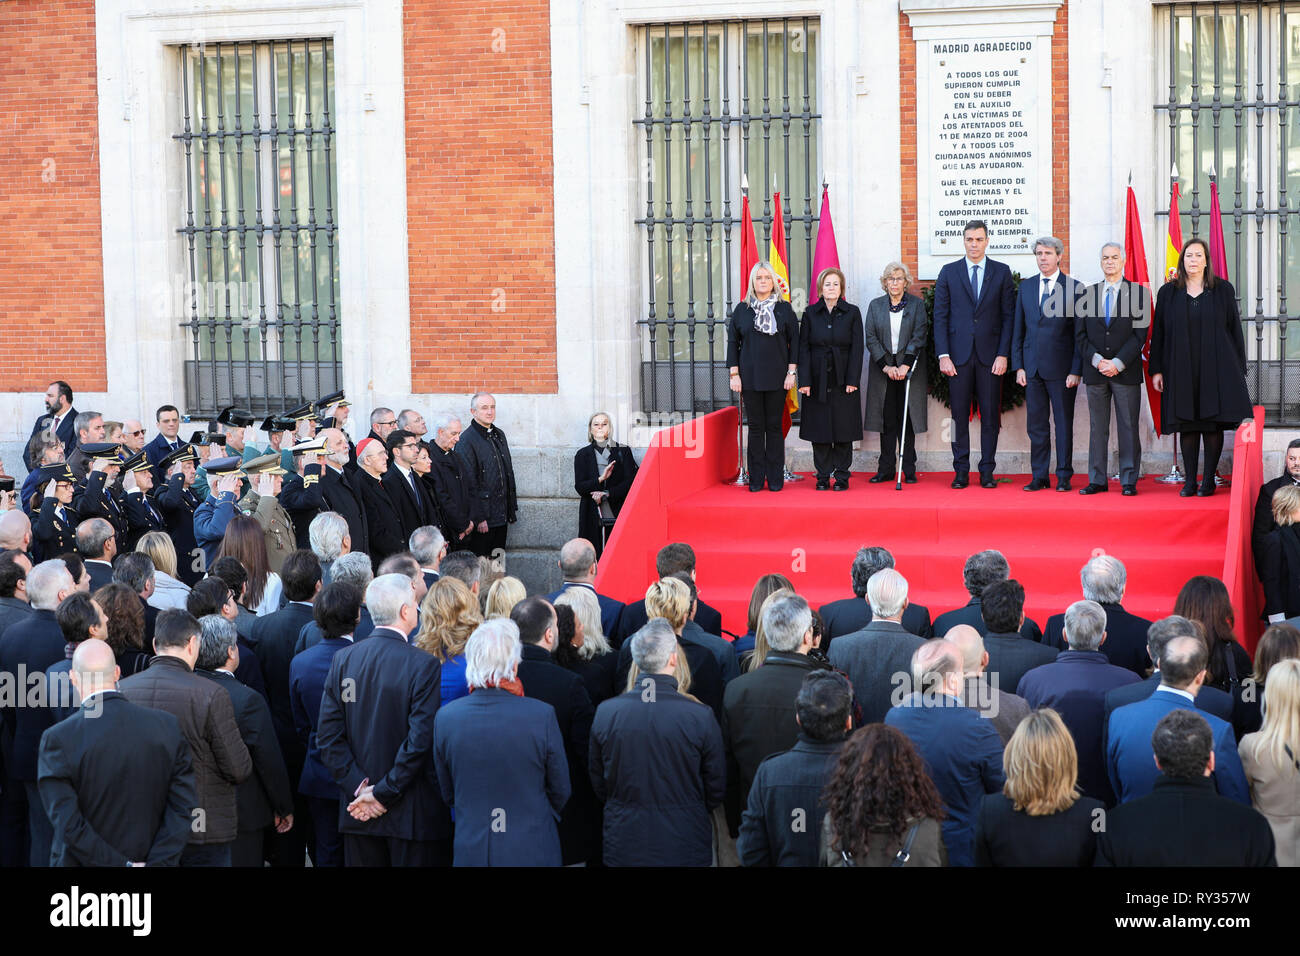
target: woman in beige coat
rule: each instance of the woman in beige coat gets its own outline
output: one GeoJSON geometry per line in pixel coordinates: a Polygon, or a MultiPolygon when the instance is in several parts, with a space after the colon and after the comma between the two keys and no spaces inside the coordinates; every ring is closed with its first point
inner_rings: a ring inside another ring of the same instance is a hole
{"type": "Polygon", "coordinates": [[[1300,661],[1288,659],[1275,664],[1269,671],[1262,730],[1244,736],[1239,746],[1239,752],[1250,789],[1252,806],[1267,818],[1274,833],[1278,866],[1295,866],[1300,864],[1300,661]]]}

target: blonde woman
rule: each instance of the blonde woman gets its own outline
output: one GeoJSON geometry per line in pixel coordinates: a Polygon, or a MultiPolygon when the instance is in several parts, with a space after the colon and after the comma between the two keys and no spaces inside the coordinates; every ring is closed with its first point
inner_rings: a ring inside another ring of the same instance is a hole
{"type": "Polygon", "coordinates": [[[1091,867],[1096,847],[1096,827],[1104,812],[1103,802],[1080,794],[1077,786],[1078,760],[1074,740],[1059,715],[1050,708],[1035,710],[1023,719],[1005,747],[1003,762],[1006,778],[1002,793],[985,795],[977,820],[975,840],[976,866],[1091,867]]]}
{"type": "Polygon", "coordinates": [[[146,600],[149,605],[158,609],[176,609],[185,610],[190,587],[177,578],[177,554],[170,535],[163,532],[151,532],[144,535],[136,545],[136,552],[145,554],[153,561],[155,572],[155,592],[146,600]]]}
{"type": "Polygon", "coordinates": [[[559,614],[559,608],[567,608],[574,617],[572,638],[567,642],[565,653],[561,649],[564,627],[560,624],[561,636],[554,655],[556,663],[579,674],[582,678],[594,706],[614,695],[618,656],[612,649],[602,632],[599,601],[594,592],[587,588],[573,587],[563,591],[553,602],[559,614]]]}
{"type": "MultiPolygon", "coordinates": [[[[683,631],[690,614],[691,600],[690,589],[681,581],[671,576],[652,583],[647,590],[645,599],[646,611],[649,618],[661,617],[667,621],[677,637],[681,652],[677,654],[677,669],[674,673],[680,693],[688,693],[709,706],[720,719],[723,689],[721,671],[711,651],[687,638],[683,640],[683,631]]],[[[629,676],[618,685],[630,690],[634,689],[639,675],[631,654],[631,640],[623,642],[619,657],[619,671],[629,676]]]]}
{"type": "Polygon", "coordinates": [[[574,458],[575,489],[580,499],[578,536],[592,543],[598,559],[602,554],[605,540],[612,528],[635,479],[638,467],[630,448],[617,442],[613,436],[610,416],[602,411],[590,416],[588,427],[588,443],[577,451],[574,458]]]}
{"type": "Polygon", "coordinates": [[[728,323],[727,352],[730,390],[740,394],[749,426],[747,437],[747,458],[750,492],[760,492],[766,480],[768,491],[782,490],[784,470],[784,445],[782,422],[787,391],[795,387],[798,364],[798,322],[769,262],[759,262],[751,269],[745,299],[736,304],[728,323]]]}
{"type": "Polygon", "coordinates": [[[1300,523],[1300,486],[1288,485],[1277,490],[1272,499],[1272,514],[1277,527],[1262,539],[1258,572],[1265,591],[1265,609],[1270,623],[1278,623],[1300,614],[1300,523]]]}
{"type": "Polygon", "coordinates": [[[520,579],[507,575],[492,582],[487,592],[483,612],[484,620],[499,618],[509,618],[511,610],[527,596],[525,587],[520,579]]]}
{"type": "Polygon", "coordinates": [[[420,628],[415,641],[416,646],[436,657],[441,663],[441,701],[443,705],[469,693],[466,677],[465,647],[471,635],[483,620],[477,598],[469,588],[457,578],[447,576],[441,578],[430,587],[421,604],[420,628]]]}
{"type": "Polygon", "coordinates": [[[1245,735],[1238,748],[1250,791],[1252,806],[1266,817],[1273,831],[1278,866],[1300,866],[1300,660],[1284,659],[1274,664],[1269,670],[1262,728],[1257,732],[1245,735]]]}

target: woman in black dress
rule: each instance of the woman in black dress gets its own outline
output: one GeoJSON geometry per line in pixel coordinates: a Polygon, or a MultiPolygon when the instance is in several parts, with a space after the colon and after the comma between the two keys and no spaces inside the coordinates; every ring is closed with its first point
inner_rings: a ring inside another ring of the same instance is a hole
{"type": "Polygon", "coordinates": [[[852,443],[862,436],[861,406],[858,394],[864,348],[862,317],[858,308],[844,300],[845,280],[841,269],[829,268],[818,277],[818,300],[806,308],[799,330],[798,379],[802,384],[798,391],[806,397],[801,406],[800,437],[812,443],[818,490],[828,490],[833,471],[836,491],[847,491],[852,457],[852,443]]]}
{"type": "Polygon", "coordinates": [[[1195,237],[1184,244],[1175,279],[1165,284],[1157,293],[1149,362],[1152,384],[1161,395],[1162,433],[1179,432],[1186,480],[1180,496],[1211,496],[1215,490],[1215,474],[1224,444],[1224,432],[1253,415],[1245,380],[1247,364],[1245,345],[1234,289],[1226,279],[1215,278],[1206,241],[1195,237]],[[1203,438],[1205,446],[1204,470],[1197,486],[1198,451],[1203,438]]]}
{"type": "Polygon", "coordinates": [[[610,416],[603,412],[598,412],[589,418],[588,431],[589,444],[578,450],[574,459],[575,489],[580,497],[579,536],[591,542],[599,559],[602,553],[605,539],[610,532],[632,486],[638,467],[631,450],[613,440],[610,416]]]}
{"type": "Polygon", "coordinates": [[[760,261],[751,271],[745,300],[736,304],[728,324],[727,363],[729,367],[731,391],[741,394],[749,424],[747,457],[750,492],[762,491],[765,480],[769,491],[779,491],[783,488],[784,466],[784,444],[782,424],[786,392],[795,385],[797,366],[798,321],[789,303],[782,300],[771,265],[760,261]]]}
{"type": "Polygon", "coordinates": [[[1262,539],[1258,572],[1265,591],[1265,609],[1269,623],[1279,623],[1300,614],[1300,487],[1289,485],[1277,490],[1272,499],[1272,515],[1277,527],[1262,539]]]}

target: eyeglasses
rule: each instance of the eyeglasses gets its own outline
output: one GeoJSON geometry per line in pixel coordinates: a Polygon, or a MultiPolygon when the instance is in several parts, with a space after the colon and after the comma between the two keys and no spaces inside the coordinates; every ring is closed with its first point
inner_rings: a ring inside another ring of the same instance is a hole
{"type": "Polygon", "coordinates": [[[133,437],[140,437],[144,436],[147,432],[143,429],[138,430],[125,433],[133,437]]]}
{"type": "Polygon", "coordinates": [[[419,448],[420,444],[417,442],[407,442],[398,447],[405,449],[419,448]]]}
{"type": "Polygon", "coordinates": [[[388,426],[397,424],[396,420],[392,420],[390,421],[378,422],[374,425],[381,426],[388,426]]]}

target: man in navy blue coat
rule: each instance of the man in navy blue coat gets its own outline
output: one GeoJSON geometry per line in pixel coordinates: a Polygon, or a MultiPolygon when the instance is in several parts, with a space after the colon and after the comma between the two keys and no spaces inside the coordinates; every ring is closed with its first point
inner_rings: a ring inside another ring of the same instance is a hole
{"type": "Polygon", "coordinates": [[[40,416],[35,423],[24,449],[23,462],[28,471],[33,471],[38,464],[30,458],[31,440],[40,432],[53,428],[58,439],[63,443],[65,456],[72,453],[77,443],[77,434],[74,426],[77,410],[72,406],[73,394],[67,382],[57,381],[50,384],[45,395],[46,414],[40,416]]]}
{"type": "Polygon", "coordinates": [[[1073,431],[1075,400],[1082,370],[1075,339],[1075,305],[1081,286],[1076,280],[1060,271],[1059,263],[1065,246],[1059,239],[1049,236],[1037,239],[1033,249],[1040,275],[1022,280],[1016,300],[1012,343],[1011,368],[1015,369],[1017,383],[1026,388],[1026,425],[1031,447],[1031,481],[1023,490],[1036,491],[1047,488],[1051,445],[1048,412],[1056,431],[1056,469],[1058,493],[1069,491],[1073,474],[1073,431]]]}
{"type": "Polygon", "coordinates": [[[981,419],[981,458],[979,464],[982,488],[997,487],[993,477],[999,428],[1002,377],[1007,370],[1012,341],[1016,289],[1008,265],[985,258],[988,241],[987,225],[981,220],[969,221],[962,232],[967,257],[942,267],[935,286],[934,307],[934,339],[942,373],[949,376],[953,427],[954,489],[968,486],[970,466],[969,413],[973,400],[977,402],[981,419]]]}
{"type": "MultiPolygon", "coordinates": [[[[1149,698],[1161,685],[1160,661],[1169,642],[1176,637],[1187,636],[1203,639],[1200,624],[1177,615],[1171,615],[1150,625],[1148,632],[1146,651],[1155,666],[1155,671],[1145,680],[1115,688],[1106,695],[1105,702],[1107,722],[1111,713],[1117,708],[1149,698]]],[[[1233,715],[1233,697],[1227,693],[1214,687],[1202,686],[1195,696],[1196,708],[1231,724],[1233,715]]]]}
{"type": "Polygon", "coordinates": [[[516,674],[521,665],[519,631],[514,621],[496,619],[478,626],[466,645],[466,678],[471,694],[452,701],[437,713],[434,732],[434,759],[442,795],[456,810],[454,861],[455,866],[560,866],[562,855],[557,821],[570,796],[571,783],[564,742],[553,706],[527,692],[527,678],[516,674]]]}
{"type": "Polygon", "coordinates": [[[620,617],[625,606],[623,602],[596,592],[594,586],[597,568],[597,557],[594,546],[584,538],[577,538],[567,541],[561,549],[558,561],[564,580],[561,588],[545,597],[552,603],[567,589],[577,587],[587,588],[597,597],[600,608],[602,633],[612,642],[619,625],[620,617]]]}
{"type": "Polygon", "coordinates": [[[974,822],[984,795],[999,792],[1005,783],[1002,742],[991,721],[983,719],[977,710],[961,705],[964,682],[961,650],[954,644],[937,638],[920,647],[913,656],[912,672],[915,690],[887,713],[884,722],[906,734],[918,750],[949,814],[941,826],[950,866],[974,866],[974,822]]]}
{"type": "MultiPolygon", "coordinates": [[[[1161,686],[1145,700],[1118,708],[1110,714],[1107,744],[1107,766],[1119,802],[1124,803],[1148,795],[1160,774],[1153,760],[1152,732],[1165,715],[1176,709],[1195,710],[1195,699],[1206,676],[1208,653],[1204,642],[1194,637],[1184,636],[1171,639],[1161,657],[1161,686]]],[[[1210,726],[1214,741],[1214,779],[1219,795],[1250,806],[1250,795],[1231,725],[1205,712],[1200,712],[1210,726]]]]}
{"type": "Polygon", "coordinates": [[[401,573],[377,576],[367,589],[365,599],[376,626],[370,638],[336,652],[324,685],[317,730],[321,759],[342,792],[339,818],[346,866],[444,866],[451,862],[451,821],[431,767],[435,715],[439,708],[441,666],[437,658],[408,643],[407,637],[417,621],[417,606],[411,580],[401,573]]]}
{"type": "Polygon", "coordinates": [[[1065,629],[1069,650],[1060,652],[1055,661],[1030,670],[1020,679],[1016,692],[1033,709],[1049,707],[1057,711],[1073,737],[1078,757],[1078,785],[1085,795],[1113,805],[1116,799],[1108,780],[1102,734],[1105,723],[1105,696],[1112,689],[1141,682],[1132,671],[1112,664],[1099,649],[1108,638],[1106,630],[1107,614],[1096,602],[1085,600],[1070,605],[1065,614],[1065,629]]]}

